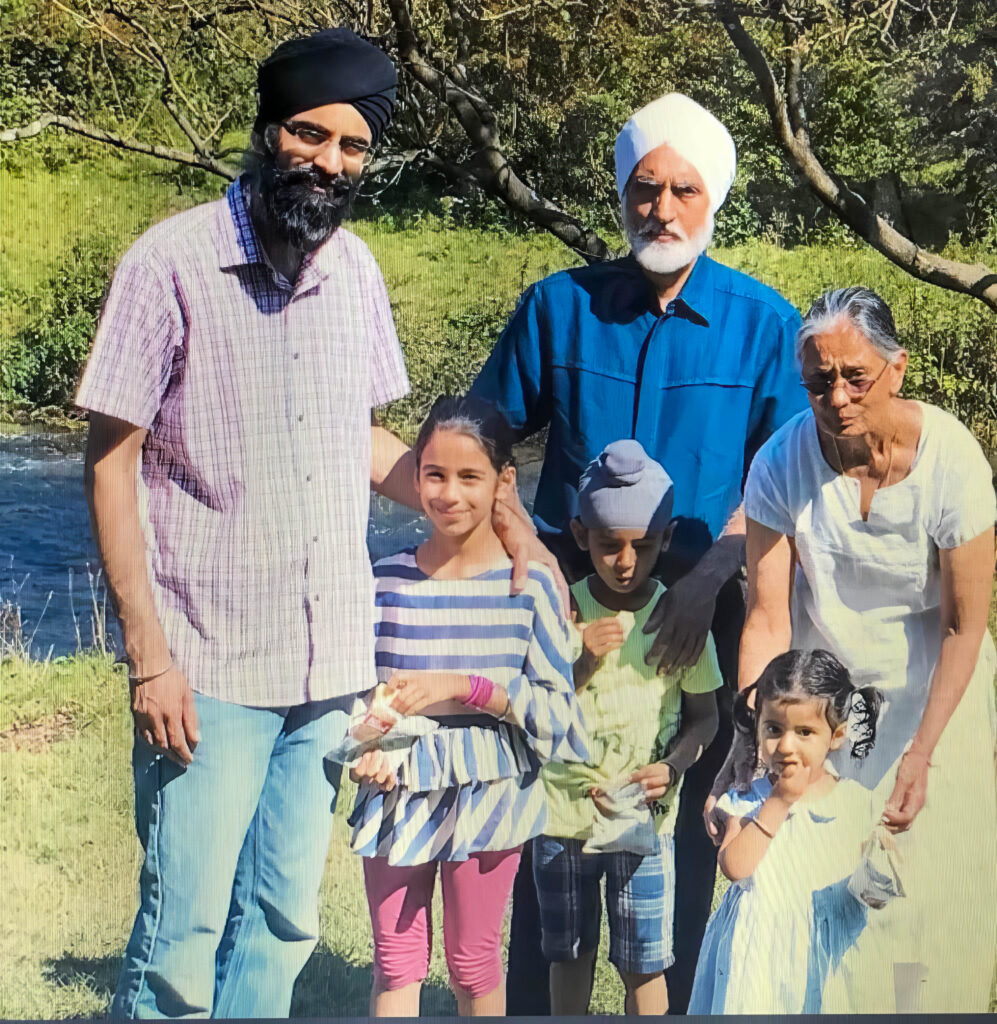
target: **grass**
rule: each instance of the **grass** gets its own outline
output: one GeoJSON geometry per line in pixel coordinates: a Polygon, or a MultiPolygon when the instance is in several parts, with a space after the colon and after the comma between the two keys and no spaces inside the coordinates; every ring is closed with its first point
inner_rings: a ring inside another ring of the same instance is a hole
{"type": "MultiPolygon", "coordinates": [[[[69,711],[75,734],[40,750],[12,749],[0,739],[0,786],[4,806],[0,829],[0,1019],[93,1017],[106,1013],[135,909],[140,850],[133,828],[130,762],[131,731],[123,672],[106,658],[83,654],[44,665],[9,659],[0,665],[0,731],[69,711]]],[[[372,945],[359,859],[349,851],[346,819],[355,791],[347,779],[342,788],[320,899],[321,941],[296,986],[293,1016],[366,1015],[371,978],[372,945]]],[[[439,900],[436,896],[437,943],[423,998],[423,1013],[453,1016],[457,1010],[446,983],[439,900]]],[[[597,973],[593,1012],[616,1013],[622,1011],[623,991],[616,974],[603,959],[597,973]]]]}
{"type": "MultiPolygon", "coordinates": [[[[130,761],[131,731],[123,670],[106,657],[84,654],[43,664],[9,659],[0,664],[0,735],[0,791],[3,795],[0,842],[0,1019],[98,1017],[107,1011],[135,908],[140,851],[133,827],[130,761]],[[15,723],[34,723],[60,714],[73,720],[72,736],[37,748],[10,749],[10,727],[15,723]]],[[[353,801],[354,788],[347,778],[343,783],[320,898],[320,941],[296,986],[292,1016],[366,1016],[371,977],[372,944],[359,859],[349,851],[346,818],[353,801]]],[[[447,986],[440,931],[441,911],[438,892],[434,912],[438,936],[421,1006],[426,1015],[453,1016],[457,1009],[447,986]]],[[[623,988],[606,959],[607,939],[605,917],[591,1010],[595,1014],[622,1013],[623,988]]],[[[728,884],[719,874],[714,907],[728,884]]],[[[997,626],[993,603],[990,628],[997,626]]]]}

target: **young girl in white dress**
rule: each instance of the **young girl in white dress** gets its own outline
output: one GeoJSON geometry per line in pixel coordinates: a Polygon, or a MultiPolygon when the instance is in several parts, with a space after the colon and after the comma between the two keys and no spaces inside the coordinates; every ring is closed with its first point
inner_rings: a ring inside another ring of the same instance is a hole
{"type": "Polygon", "coordinates": [[[853,780],[837,778],[826,762],[829,752],[842,746],[848,732],[853,757],[862,758],[873,746],[882,693],[874,687],[854,688],[846,669],[829,652],[791,650],[773,659],[755,685],[741,692],[734,705],[735,727],[753,743],[766,776],[755,780],[745,795],[732,788],[716,805],[729,816],[717,861],[732,884],[708,924],[700,952],[688,1013],[693,1014],[808,1013],[822,1010],[822,990],[841,954],[865,924],[866,907],[847,891],[847,882],[861,859],[861,848],[875,822],[870,792],[853,780]]]}

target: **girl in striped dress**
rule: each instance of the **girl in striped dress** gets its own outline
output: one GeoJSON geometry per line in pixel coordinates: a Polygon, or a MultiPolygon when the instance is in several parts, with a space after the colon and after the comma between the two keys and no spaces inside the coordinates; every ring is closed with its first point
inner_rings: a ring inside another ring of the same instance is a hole
{"type": "Polygon", "coordinates": [[[530,562],[528,583],[518,595],[510,595],[511,563],[491,525],[493,502],[516,487],[509,426],[493,407],[475,399],[439,399],[421,430],[416,445],[418,493],[434,532],[424,544],[375,563],[377,619],[376,660],[382,718],[398,720],[375,746],[353,751],[353,776],[360,784],[352,816],[352,849],[364,857],[364,876],[375,942],[372,1016],[418,1016],[420,987],[428,972],[431,943],[430,905],[438,868],[442,880],[445,953],[460,1015],[504,1015],[505,1000],[500,951],[501,929],[523,842],[543,832],[546,819],[544,792],[537,773],[546,760],[585,762],[588,756],[585,730],[571,680],[571,647],[554,580],[546,566],[530,562]]]}

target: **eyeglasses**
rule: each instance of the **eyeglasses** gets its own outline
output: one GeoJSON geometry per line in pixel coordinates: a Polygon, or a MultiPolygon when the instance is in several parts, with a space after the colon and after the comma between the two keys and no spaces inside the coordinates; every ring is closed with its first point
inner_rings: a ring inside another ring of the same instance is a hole
{"type": "Polygon", "coordinates": [[[837,385],[838,380],[842,384],[847,395],[852,399],[861,400],[879,380],[890,363],[885,361],[883,366],[875,378],[862,377],[856,378],[846,378],[839,375],[836,382],[827,377],[809,380],[801,377],[801,384],[812,395],[820,397],[832,392],[837,385]]]}
{"type": "Polygon", "coordinates": [[[330,144],[338,145],[344,170],[355,172],[363,170],[371,163],[373,156],[373,147],[369,142],[359,137],[346,135],[340,136],[337,143],[334,135],[321,127],[310,123],[290,120],[282,122],[275,126],[281,128],[294,138],[294,149],[309,160],[313,159],[330,144]]]}

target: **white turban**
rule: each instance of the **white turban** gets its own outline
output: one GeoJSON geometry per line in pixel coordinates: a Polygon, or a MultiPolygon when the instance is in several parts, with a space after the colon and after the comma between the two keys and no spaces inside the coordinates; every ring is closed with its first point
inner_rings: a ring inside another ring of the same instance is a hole
{"type": "Polygon", "coordinates": [[[621,199],[633,169],[651,151],[667,143],[698,170],[705,183],[711,203],[711,212],[715,212],[723,203],[734,179],[736,170],[736,149],[729,132],[717,118],[689,97],[678,93],[671,93],[658,98],[637,111],[623,127],[616,139],[615,154],[617,189],[621,199]]]}

